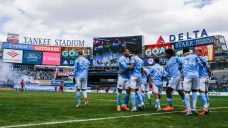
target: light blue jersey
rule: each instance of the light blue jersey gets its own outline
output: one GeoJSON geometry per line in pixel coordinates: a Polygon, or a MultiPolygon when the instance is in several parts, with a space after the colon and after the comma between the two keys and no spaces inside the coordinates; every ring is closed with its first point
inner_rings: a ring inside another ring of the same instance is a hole
{"type": "Polygon", "coordinates": [[[190,54],[182,58],[181,59],[182,68],[183,72],[184,78],[190,79],[195,78],[199,78],[199,67],[200,65],[203,66],[198,56],[194,54],[190,54]]]}
{"type": "Polygon", "coordinates": [[[131,65],[133,62],[134,66],[133,70],[131,70],[131,74],[132,76],[141,77],[142,73],[142,68],[144,67],[144,63],[142,59],[137,56],[133,56],[130,61],[131,65]]]}
{"type": "Polygon", "coordinates": [[[164,68],[160,65],[158,64],[153,65],[150,69],[149,72],[152,78],[152,81],[153,85],[159,86],[163,86],[163,85],[162,77],[164,76],[164,78],[167,74],[167,73],[164,68]]]}
{"type": "Polygon", "coordinates": [[[206,58],[202,56],[199,57],[199,58],[201,62],[205,64],[206,65],[202,67],[201,65],[199,68],[199,77],[202,78],[209,78],[208,73],[208,62],[206,58]]]}
{"type": "Polygon", "coordinates": [[[75,78],[88,78],[88,73],[90,62],[84,57],[79,57],[79,58],[75,60],[75,67],[74,71],[75,75],[75,78]]]}
{"type": "Polygon", "coordinates": [[[119,58],[119,70],[125,70],[126,72],[122,73],[122,74],[119,74],[119,76],[121,76],[123,78],[129,79],[130,75],[129,75],[129,71],[126,71],[126,70],[128,70],[129,67],[130,66],[130,60],[129,57],[122,56],[119,58]]]}
{"type": "Polygon", "coordinates": [[[179,57],[174,57],[170,58],[166,64],[166,68],[168,72],[168,74],[172,77],[170,78],[175,78],[180,76],[181,75],[180,68],[181,63],[179,57]]]}
{"type": "Polygon", "coordinates": [[[143,84],[147,84],[147,79],[149,71],[147,69],[143,69],[146,70],[146,75],[143,71],[142,74],[142,82],[143,84]]]}

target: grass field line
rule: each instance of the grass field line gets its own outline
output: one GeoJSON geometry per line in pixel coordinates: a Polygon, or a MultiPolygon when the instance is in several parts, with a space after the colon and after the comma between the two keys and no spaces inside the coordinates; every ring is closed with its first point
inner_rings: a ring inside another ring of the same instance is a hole
{"type": "MultiPolygon", "coordinates": [[[[60,124],[71,123],[85,122],[92,121],[107,120],[114,119],[127,118],[136,117],[143,116],[158,115],[173,113],[181,113],[179,112],[184,113],[181,111],[176,111],[172,112],[168,112],[156,113],[140,114],[133,115],[123,116],[106,117],[100,118],[83,119],[76,120],[72,120],[58,121],[51,122],[35,123],[28,124],[14,125],[4,126],[0,126],[0,128],[13,128],[24,127],[35,126],[50,125],[60,124]]],[[[224,109],[228,108],[228,107],[219,107],[215,108],[209,108],[213,110],[220,109],[224,109]]],[[[216,111],[212,111],[210,112],[214,112],[216,111]]]]}

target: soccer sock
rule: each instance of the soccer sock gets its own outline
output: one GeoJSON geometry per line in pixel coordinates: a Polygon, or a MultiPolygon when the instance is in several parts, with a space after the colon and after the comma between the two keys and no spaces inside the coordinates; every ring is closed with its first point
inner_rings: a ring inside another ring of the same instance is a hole
{"type": "Polygon", "coordinates": [[[205,93],[200,93],[201,102],[203,107],[206,112],[207,110],[207,102],[206,98],[205,93]]]}
{"type": "Polygon", "coordinates": [[[123,105],[128,105],[129,98],[129,94],[127,92],[124,97],[124,100],[123,105]]]}
{"type": "Polygon", "coordinates": [[[156,99],[156,105],[158,109],[160,106],[160,99],[156,99]]]}
{"type": "Polygon", "coordinates": [[[141,92],[137,92],[139,103],[140,107],[141,105],[145,105],[144,104],[142,97],[142,93],[141,92]]]}
{"type": "Polygon", "coordinates": [[[80,92],[78,90],[76,93],[77,100],[77,104],[80,105],[80,92]]]}
{"type": "Polygon", "coordinates": [[[168,106],[172,107],[172,98],[167,98],[168,104],[168,106]]]}
{"type": "Polygon", "coordinates": [[[197,99],[197,92],[192,92],[192,105],[193,109],[196,109],[197,99]]]}
{"type": "Polygon", "coordinates": [[[150,93],[148,92],[146,92],[147,96],[150,101],[151,98],[150,93]]]}
{"type": "Polygon", "coordinates": [[[117,96],[117,107],[121,107],[120,106],[121,95],[118,91],[117,96]]]}
{"type": "Polygon", "coordinates": [[[188,111],[191,111],[190,104],[190,98],[189,93],[186,93],[185,96],[185,104],[187,108],[188,111]]]}
{"type": "Polygon", "coordinates": [[[132,108],[137,107],[135,106],[136,102],[135,104],[136,96],[135,92],[131,92],[131,98],[132,104],[132,108]]]}
{"type": "Polygon", "coordinates": [[[209,98],[208,93],[205,93],[206,98],[207,102],[207,106],[209,107],[209,98]]]}
{"type": "Polygon", "coordinates": [[[84,99],[87,103],[88,100],[87,95],[87,91],[85,90],[82,92],[83,94],[84,99]]]}

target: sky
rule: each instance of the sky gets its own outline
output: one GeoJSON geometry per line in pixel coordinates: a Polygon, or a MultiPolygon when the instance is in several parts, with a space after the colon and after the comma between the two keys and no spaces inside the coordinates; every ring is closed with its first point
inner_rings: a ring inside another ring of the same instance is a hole
{"type": "Polygon", "coordinates": [[[179,33],[183,33],[185,39],[188,31],[192,36],[194,30],[199,30],[206,29],[208,35],[224,35],[228,41],[228,0],[115,0],[53,0],[49,1],[45,0],[2,0],[0,3],[0,41],[5,41],[8,32],[14,33],[18,33],[21,37],[25,36],[58,39],[66,39],[85,40],[86,46],[92,47],[92,43],[93,37],[112,37],[119,36],[144,35],[144,44],[151,44],[155,43],[160,35],[168,42],[171,34],[177,35],[179,33]]]}

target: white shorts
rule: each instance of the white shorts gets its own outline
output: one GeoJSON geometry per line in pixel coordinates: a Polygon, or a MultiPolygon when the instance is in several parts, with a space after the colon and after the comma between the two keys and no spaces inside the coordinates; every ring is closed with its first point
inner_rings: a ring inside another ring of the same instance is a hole
{"type": "Polygon", "coordinates": [[[191,78],[193,79],[184,78],[183,85],[184,92],[185,91],[191,91],[192,89],[197,90],[199,89],[199,83],[200,85],[199,78],[191,78]]]}
{"type": "Polygon", "coordinates": [[[180,77],[172,78],[171,76],[171,79],[169,81],[168,87],[170,87],[175,90],[183,90],[183,82],[182,82],[180,77]]]}
{"type": "Polygon", "coordinates": [[[162,93],[163,86],[158,86],[153,84],[153,93],[163,94],[162,93]]]}
{"type": "Polygon", "coordinates": [[[149,84],[147,83],[142,83],[140,87],[141,92],[142,91],[144,91],[148,92],[149,90],[149,84]]]}
{"type": "Polygon", "coordinates": [[[87,78],[76,78],[76,81],[77,89],[79,89],[82,90],[80,89],[86,90],[87,88],[87,78]]]}
{"type": "Polygon", "coordinates": [[[206,78],[200,78],[200,85],[199,90],[204,92],[208,91],[208,79],[206,78]]]}
{"type": "Polygon", "coordinates": [[[130,88],[133,89],[139,89],[141,85],[142,81],[140,80],[143,79],[139,76],[131,76],[130,81],[130,88]]]}
{"type": "Polygon", "coordinates": [[[120,77],[119,75],[118,77],[117,88],[122,90],[123,89],[129,89],[130,85],[129,84],[129,79],[120,77]]]}

